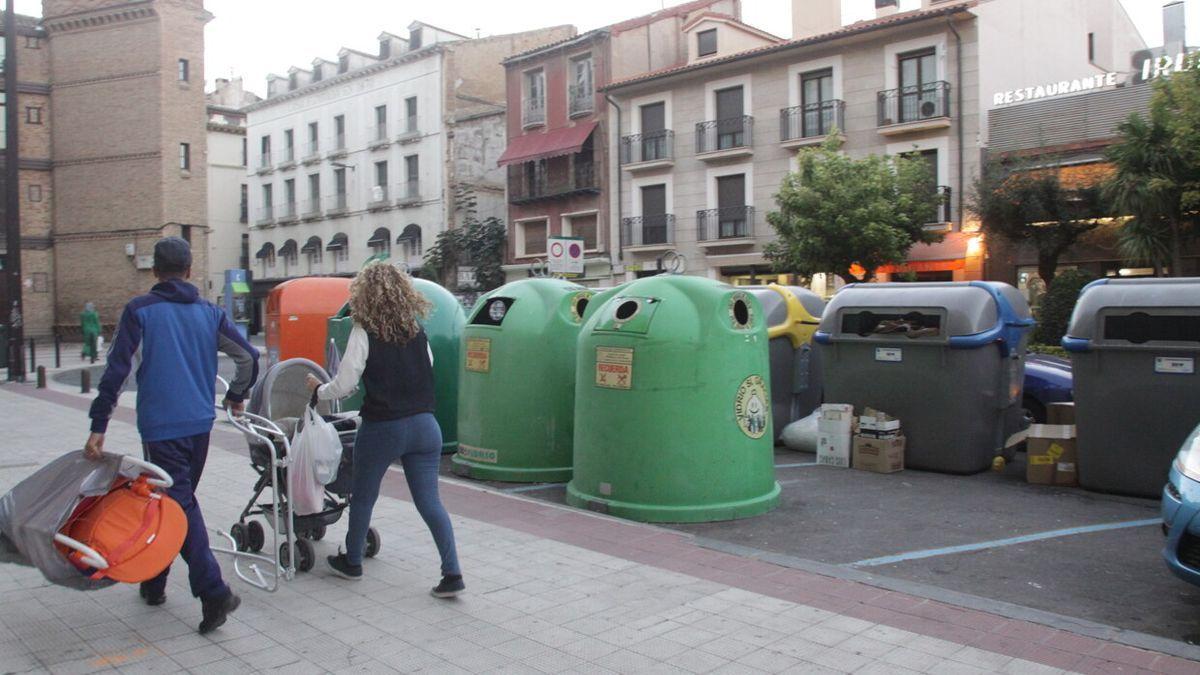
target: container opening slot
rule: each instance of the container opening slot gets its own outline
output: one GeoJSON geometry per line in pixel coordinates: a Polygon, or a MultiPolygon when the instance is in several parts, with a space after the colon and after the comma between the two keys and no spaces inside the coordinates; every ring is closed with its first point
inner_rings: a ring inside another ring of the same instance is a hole
{"type": "Polygon", "coordinates": [[[633,317],[638,311],[640,307],[640,303],[635,300],[626,300],[617,307],[614,315],[617,321],[627,321],[633,317]]]}
{"type": "Polygon", "coordinates": [[[875,335],[893,335],[914,338],[939,336],[942,317],[936,314],[928,314],[914,311],[905,313],[877,313],[868,311],[843,314],[841,332],[844,334],[868,337],[875,335]]]}
{"type": "Polygon", "coordinates": [[[1125,341],[1135,344],[1141,344],[1152,341],[1157,342],[1185,342],[1200,343],[1200,315],[1152,315],[1145,312],[1135,312],[1125,315],[1108,315],[1104,321],[1104,340],[1125,341]]]}
{"type": "Polygon", "coordinates": [[[744,328],[749,324],[750,318],[750,312],[748,304],[742,299],[738,299],[733,304],[733,315],[735,322],[737,328],[744,328]]]}

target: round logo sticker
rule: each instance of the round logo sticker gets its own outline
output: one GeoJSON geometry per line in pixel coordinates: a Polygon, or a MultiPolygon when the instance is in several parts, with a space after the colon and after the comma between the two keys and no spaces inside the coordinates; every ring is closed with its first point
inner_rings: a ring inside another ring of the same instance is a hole
{"type": "Polygon", "coordinates": [[[757,375],[750,375],[740,385],[735,396],[734,409],[735,419],[740,429],[749,437],[755,439],[761,438],[765,434],[768,424],[768,396],[763,378],[757,375]]]}

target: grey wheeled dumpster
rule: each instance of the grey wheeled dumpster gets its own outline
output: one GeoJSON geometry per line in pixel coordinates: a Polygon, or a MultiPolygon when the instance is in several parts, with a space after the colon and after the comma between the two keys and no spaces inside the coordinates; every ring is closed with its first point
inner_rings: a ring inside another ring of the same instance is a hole
{"type": "Polygon", "coordinates": [[[1063,345],[1072,355],[1080,485],[1086,489],[1147,497],[1158,496],[1179,446],[1200,421],[1200,373],[1196,372],[1200,355],[1200,278],[1102,280],[1087,285],[1080,294],[1063,345]]]}
{"type": "Polygon", "coordinates": [[[771,381],[771,405],[776,441],[789,423],[807,416],[821,403],[822,390],[820,373],[812,349],[812,337],[818,328],[825,303],[821,297],[807,288],[771,284],[764,286],[745,286],[739,288],[753,294],[762,305],[768,328],[771,381]]]}
{"type": "Polygon", "coordinates": [[[827,306],[815,339],[826,403],[853,404],[859,413],[866,405],[896,417],[903,423],[907,440],[904,465],[909,468],[961,474],[984,471],[1005,448],[1007,438],[1025,426],[1021,407],[1025,349],[1033,322],[1026,301],[1014,287],[994,282],[853,284],[842,289],[827,306]]]}

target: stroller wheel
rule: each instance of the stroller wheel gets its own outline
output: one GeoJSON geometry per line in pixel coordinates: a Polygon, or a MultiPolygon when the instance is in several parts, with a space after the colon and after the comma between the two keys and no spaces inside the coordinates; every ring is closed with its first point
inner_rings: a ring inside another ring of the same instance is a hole
{"type": "Polygon", "coordinates": [[[263,549],[265,542],[265,533],[262,524],[257,521],[250,521],[246,526],[246,544],[249,550],[253,552],[259,552],[263,549]]]}
{"type": "Polygon", "coordinates": [[[230,534],[234,541],[237,551],[245,551],[249,550],[248,545],[248,534],[246,525],[243,523],[236,523],[230,527],[230,534]]]}
{"type": "Polygon", "coordinates": [[[315,541],[321,541],[326,535],[327,531],[327,527],[324,525],[319,525],[311,530],[309,533],[310,538],[315,541]]]}
{"type": "Polygon", "coordinates": [[[379,532],[374,527],[370,527],[368,530],[365,550],[364,555],[369,558],[373,558],[379,553],[381,546],[381,540],[379,532]]]}
{"type": "MultiPolygon", "coordinates": [[[[295,567],[297,572],[308,572],[314,567],[315,561],[315,550],[311,541],[304,539],[297,539],[295,542],[295,547],[297,554],[297,558],[295,567]]],[[[290,557],[289,548],[286,542],[280,545],[279,560],[281,566],[286,568],[290,562],[290,557]]]]}

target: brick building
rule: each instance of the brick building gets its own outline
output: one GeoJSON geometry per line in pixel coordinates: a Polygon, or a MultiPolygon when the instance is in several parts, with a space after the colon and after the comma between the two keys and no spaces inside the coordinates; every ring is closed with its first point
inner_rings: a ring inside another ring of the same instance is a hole
{"type": "MultiPolygon", "coordinates": [[[[16,40],[18,68],[18,94],[17,105],[21,107],[19,124],[20,210],[22,237],[22,267],[25,286],[23,294],[25,330],[28,335],[47,334],[54,320],[54,262],[51,248],[52,214],[51,189],[52,185],[50,140],[51,136],[49,72],[49,60],[45,34],[37,18],[18,15],[16,19],[17,35],[3,38],[16,40]]],[[[10,304],[5,286],[6,278],[0,275],[0,307],[8,308],[10,304]]],[[[0,148],[6,147],[4,107],[0,104],[0,148]]],[[[7,258],[7,244],[4,240],[4,232],[0,230],[0,258],[7,258]]],[[[12,98],[2,89],[4,80],[0,79],[0,101],[6,105],[12,98]]],[[[7,309],[2,313],[5,322],[8,318],[7,309]]],[[[0,166],[6,160],[0,153],[0,166]]],[[[5,178],[0,172],[0,187],[5,178]]],[[[0,40],[0,50],[5,41],[0,40]]]]}

